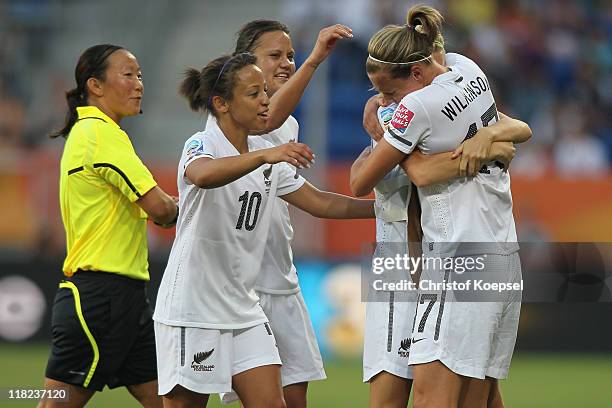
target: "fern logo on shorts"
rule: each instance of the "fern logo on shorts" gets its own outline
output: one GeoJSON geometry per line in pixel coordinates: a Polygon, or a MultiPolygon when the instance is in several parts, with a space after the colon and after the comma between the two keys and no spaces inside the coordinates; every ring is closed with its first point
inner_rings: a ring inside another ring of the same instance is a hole
{"type": "Polygon", "coordinates": [[[400,346],[398,350],[398,355],[401,357],[408,357],[411,343],[411,338],[409,337],[407,338],[402,340],[400,344],[400,346]]]}
{"type": "Polygon", "coordinates": [[[214,352],[214,348],[208,351],[201,352],[194,354],[194,358],[191,364],[191,368],[195,371],[209,372],[214,370],[215,365],[206,365],[200,364],[211,356],[214,352]]]}

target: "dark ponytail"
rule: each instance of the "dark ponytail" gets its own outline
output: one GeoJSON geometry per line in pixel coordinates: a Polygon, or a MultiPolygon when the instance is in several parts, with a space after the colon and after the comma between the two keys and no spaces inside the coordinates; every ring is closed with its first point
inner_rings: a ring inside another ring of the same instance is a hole
{"type": "Polygon", "coordinates": [[[204,104],[201,99],[200,92],[200,88],[201,82],[200,80],[201,72],[194,68],[188,68],[184,73],[184,79],[180,86],[179,90],[179,94],[183,96],[188,100],[190,108],[194,111],[198,111],[204,104]]]}
{"type": "Polygon", "coordinates": [[[49,134],[49,138],[55,138],[60,136],[67,137],[72,127],[76,121],[78,117],[76,107],[84,105],[81,94],[77,87],[71,90],[66,92],[66,97],[68,108],[65,121],[65,125],[62,129],[49,134]]]}
{"type": "Polygon", "coordinates": [[[61,136],[65,138],[67,137],[78,118],[77,107],[88,105],[88,99],[87,80],[92,77],[104,81],[106,70],[108,66],[108,58],[113,52],[124,48],[119,46],[107,44],[93,46],[89,48],[80,56],[75,69],[75,79],[77,87],[66,92],[66,97],[68,108],[64,125],[62,129],[51,133],[48,137],[55,138],[61,136]]]}
{"type": "Polygon", "coordinates": [[[216,116],[212,103],[213,96],[219,96],[227,100],[231,100],[235,83],[235,75],[239,70],[248,65],[255,65],[256,61],[256,57],[250,53],[241,53],[230,56],[222,56],[210,62],[200,71],[193,68],[188,68],[184,74],[184,78],[179,87],[179,94],[187,99],[190,107],[194,111],[207,111],[216,116]]]}

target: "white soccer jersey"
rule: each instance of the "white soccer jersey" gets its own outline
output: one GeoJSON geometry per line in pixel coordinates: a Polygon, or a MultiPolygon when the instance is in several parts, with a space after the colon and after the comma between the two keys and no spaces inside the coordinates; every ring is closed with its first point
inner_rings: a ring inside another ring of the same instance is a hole
{"type": "MultiPolygon", "coordinates": [[[[411,193],[411,182],[404,170],[398,164],[374,187],[375,197],[375,208],[376,218],[388,222],[404,221],[407,220],[407,211],[411,193]]],[[[386,130],[396,108],[398,104],[392,104],[385,107],[379,107],[377,114],[379,122],[384,130],[386,130]]],[[[376,141],[372,140],[372,147],[376,146],[376,141]]]]}
{"type": "MultiPolygon", "coordinates": [[[[235,181],[219,188],[202,189],[190,183],[184,174],[186,167],[193,161],[203,157],[216,159],[239,155],[238,151],[225,137],[217,125],[213,124],[207,131],[197,133],[187,140],[178,166],[179,214],[176,236],[158,294],[154,316],[154,320],[168,325],[220,329],[237,329],[251,327],[267,321],[254,290],[255,281],[259,273],[273,211],[276,205],[276,197],[288,194],[300,188],[305,181],[302,177],[294,178],[295,172],[287,163],[264,165],[235,181]]],[[[249,151],[272,147],[270,143],[259,137],[248,137],[249,151]]]]}
{"type": "MultiPolygon", "coordinates": [[[[293,255],[291,245],[294,234],[287,203],[281,199],[277,199],[275,208],[272,214],[272,219],[267,243],[262,262],[262,267],[255,286],[257,291],[273,294],[291,294],[299,291],[299,284],[296,269],[293,263],[293,255]]],[[[295,117],[289,116],[280,128],[260,136],[276,146],[293,141],[298,142],[299,125],[295,117]]],[[[208,115],[207,126],[217,123],[214,116],[208,115]]]]}
{"type": "MultiPolygon", "coordinates": [[[[486,76],[474,62],[462,55],[449,55],[449,60],[454,62],[449,71],[436,77],[429,86],[405,96],[397,108],[384,136],[387,141],[400,151],[409,154],[417,147],[426,155],[454,150],[464,140],[473,136],[479,128],[496,122],[498,118],[495,102],[486,76]]],[[[425,243],[424,250],[445,254],[457,254],[458,243],[497,243],[487,246],[483,253],[483,245],[469,246],[461,244],[461,254],[490,253],[508,254],[517,250],[515,226],[513,216],[509,174],[493,163],[489,163],[473,178],[459,178],[450,182],[419,188],[422,211],[422,225],[425,243]]]]}

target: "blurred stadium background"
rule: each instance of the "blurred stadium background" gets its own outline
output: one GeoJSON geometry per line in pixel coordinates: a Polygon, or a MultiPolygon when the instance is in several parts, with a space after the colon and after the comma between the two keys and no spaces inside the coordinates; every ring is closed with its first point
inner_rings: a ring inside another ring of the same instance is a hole
{"type": "MultiPolygon", "coordinates": [[[[141,156],[165,190],[175,192],[176,165],[184,140],[203,126],[203,118],[190,112],[175,90],[186,66],[200,67],[213,58],[232,49],[235,32],[247,21],[257,18],[279,19],[289,25],[299,62],[307,56],[321,27],[341,21],[354,29],[355,39],[342,42],[317,72],[295,116],[301,123],[300,138],[316,150],[318,164],[304,175],[316,185],[348,194],[348,167],[369,140],[361,126],[362,107],[372,92],[364,68],[368,38],[386,23],[404,24],[406,10],[415,2],[390,0],[123,1],[117,0],[0,0],[0,214],[4,215],[0,227],[0,387],[42,385],[50,334],[50,305],[60,277],[64,250],[64,235],[58,205],[58,164],[63,142],[46,138],[48,131],[60,125],[65,113],[64,91],[72,87],[74,66],[80,53],[92,44],[110,42],[125,46],[138,57],[145,79],[144,115],[123,122],[141,156]]],[[[511,167],[515,212],[521,242],[612,242],[612,2],[601,0],[434,0],[426,3],[439,8],[447,18],[445,33],[448,51],[466,54],[481,65],[489,77],[500,111],[529,122],[535,135],[529,143],[520,147],[511,167]]],[[[509,407],[612,407],[612,304],[608,297],[602,296],[525,304],[513,367],[502,388],[509,407]]],[[[360,358],[363,326],[363,305],[360,301],[359,259],[364,243],[374,242],[374,222],[319,221],[296,211],[293,216],[296,235],[294,249],[301,283],[327,365],[329,380],[311,386],[311,406],[367,406],[367,387],[361,384],[360,358]]],[[[175,232],[150,228],[151,298],[155,294],[175,232]]],[[[90,406],[135,405],[122,390],[96,396],[90,406]]],[[[597,282],[610,288],[610,247],[597,282]]]]}

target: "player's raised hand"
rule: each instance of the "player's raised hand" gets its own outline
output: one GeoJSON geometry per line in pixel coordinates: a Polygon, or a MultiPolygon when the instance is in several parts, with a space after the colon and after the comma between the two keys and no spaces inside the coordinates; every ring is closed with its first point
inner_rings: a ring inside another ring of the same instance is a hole
{"type": "Polygon", "coordinates": [[[374,141],[379,141],[383,137],[384,131],[379,122],[377,113],[379,106],[384,106],[384,100],[381,95],[373,95],[367,102],[364,108],[363,117],[363,126],[366,131],[369,135],[374,141]]]}
{"type": "Polygon", "coordinates": [[[463,142],[453,153],[452,158],[455,159],[460,157],[460,163],[459,167],[460,171],[460,176],[475,176],[483,165],[489,161],[492,140],[491,136],[486,127],[481,129],[471,138],[463,142]]]}
{"type": "Polygon", "coordinates": [[[347,26],[340,24],[335,24],[335,25],[323,28],[319,33],[316,43],[311,53],[305,62],[317,66],[325,60],[334,48],[338,40],[345,38],[353,38],[352,30],[347,26]]]}
{"type": "Polygon", "coordinates": [[[286,162],[298,168],[309,168],[312,163],[313,165],[315,156],[307,144],[291,142],[273,148],[265,149],[264,154],[264,159],[266,163],[273,164],[281,162],[286,162]]]}

